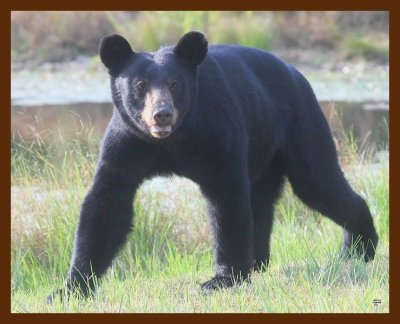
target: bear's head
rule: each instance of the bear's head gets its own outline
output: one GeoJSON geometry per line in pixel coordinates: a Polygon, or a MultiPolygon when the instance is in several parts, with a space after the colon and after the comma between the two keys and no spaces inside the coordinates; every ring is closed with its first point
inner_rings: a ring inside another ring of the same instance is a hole
{"type": "Polygon", "coordinates": [[[189,32],[180,39],[176,46],[162,48],[156,52],[152,53],[145,52],[141,53],[134,52],[126,39],[116,34],[104,37],[100,45],[100,56],[101,60],[108,70],[111,77],[111,85],[114,104],[125,122],[140,136],[162,139],[171,135],[179,126],[194,104],[197,94],[197,67],[205,59],[208,49],[208,44],[203,34],[199,32],[189,32]]]}

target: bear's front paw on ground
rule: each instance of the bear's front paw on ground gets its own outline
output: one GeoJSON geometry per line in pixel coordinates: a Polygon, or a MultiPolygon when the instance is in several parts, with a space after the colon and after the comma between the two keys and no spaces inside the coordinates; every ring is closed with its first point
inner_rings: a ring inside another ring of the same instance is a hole
{"type": "Polygon", "coordinates": [[[46,303],[50,305],[54,303],[58,298],[60,302],[68,301],[71,296],[81,299],[85,299],[94,295],[95,289],[88,284],[84,283],[77,282],[71,283],[69,280],[66,285],[62,288],[55,291],[46,297],[46,303]]]}

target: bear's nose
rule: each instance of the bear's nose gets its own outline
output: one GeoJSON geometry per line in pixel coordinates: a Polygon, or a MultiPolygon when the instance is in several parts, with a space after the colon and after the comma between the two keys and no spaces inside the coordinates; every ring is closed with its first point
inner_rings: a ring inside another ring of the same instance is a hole
{"type": "Polygon", "coordinates": [[[166,125],[171,123],[173,114],[172,113],[170,110],[166,109],[160,109],[154,112],[153,116],[154,119],[158,125],[166,125]]]}

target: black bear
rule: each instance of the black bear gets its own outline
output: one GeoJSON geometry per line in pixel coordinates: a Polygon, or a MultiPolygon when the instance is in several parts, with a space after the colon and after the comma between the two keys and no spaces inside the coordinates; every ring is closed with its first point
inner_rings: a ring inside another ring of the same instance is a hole
{"type": "Polygon", "coordinates": [[[216,275],[202,285],[202,289],[211,290],[248,280],[251,270],[261,270],[268,265],[270,254],[269,244],[273,220],[274,205],[279,196],[285,176],[289,180],[295,192],[305,204],[325,215],[345,229],[344,249],[354,250],[367,261],[374,258],[378,238],[367,204],[348,184],[339,165],[336,150],[329,128],[311,87],[303,75],[295,68],[263,50],[235,45],[214,45],[209,47],[206,39],[201,32],[189,32],[180,39],[176,46],[164,47],[155,52],[135,53],[126,39],[117,34],[102,38],[99,57],[110,73],[112,96],[115,108],[101,146],[100,157],[92,186],[82,205],[70,270],[65,289],[69,292],[79,288],[85,296],[94,289],[94,279],[104,273],[126,240],[133,223],[132,202],[136,191],[144,179],[157,175],[174,174],[189,178],[198,184],[208,204],[215,243],[216,275]]]}

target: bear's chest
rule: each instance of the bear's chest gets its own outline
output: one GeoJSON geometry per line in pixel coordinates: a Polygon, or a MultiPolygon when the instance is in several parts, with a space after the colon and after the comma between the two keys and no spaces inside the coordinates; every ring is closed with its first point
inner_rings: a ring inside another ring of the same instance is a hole
{"type": "Polygon", "coordinates": [[[209,170],[221,166],[225,163],[226,159],[217,147],[212,145],[201,145],[201,143],[192,139],[169,145],[164,145],[158,148],[153,160],[151,173],[155,175],[168,174],[175,174],[195,181],[205,173],[209,172],[209,170]]]}

